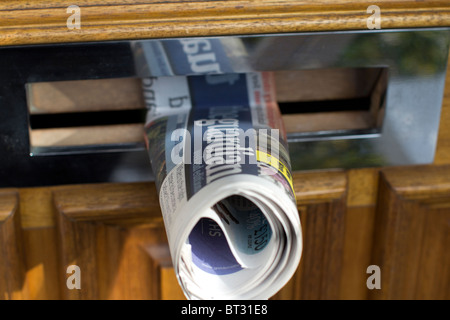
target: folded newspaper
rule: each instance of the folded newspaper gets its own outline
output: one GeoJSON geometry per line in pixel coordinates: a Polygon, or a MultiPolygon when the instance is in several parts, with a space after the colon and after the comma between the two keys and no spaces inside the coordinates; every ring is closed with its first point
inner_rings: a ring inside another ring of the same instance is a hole
{"type": "Polygon", "coordinates": [[[144,95],[148,109],[146,128],[147,146],[154,174],[174,268],[181,287],[188,299],[269,299],[284,286],[296,270],[301,257],[302,243],[301,227],[294,194],[289,157],[283,124],[275,98],[273,74],[266,73],[220,74],[143,78],[144,95]]]}

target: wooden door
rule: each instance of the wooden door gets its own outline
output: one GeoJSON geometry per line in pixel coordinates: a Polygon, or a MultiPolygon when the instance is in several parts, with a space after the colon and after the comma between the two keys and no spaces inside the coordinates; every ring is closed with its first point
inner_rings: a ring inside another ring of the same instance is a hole
{"type": "MultiPolygon", "coordinates": [[[[304,251],[298,270],[292,279],[273,299],[450,299],[450,253],[448,249],[450,222],[450,79],[448,75],[435,162],[431,165],[394,168],[375,168],[294,173],[294,178],[300,216],[304,233],[304,251]],[[381,289],[369,289],[367,268],[373,264],[380,268],[381,289]]],[[[131,183],[127,184],[100,184],[0,190],[0,299],[184,299],[172,269],[155,188],[152,183],[131,183]],[[81,289],[69,289],[67,282],[71,275],[66,269],[74,264],[80,267],[81,289]]],[[[145,38],[360,29],[366,28],[368,2],[363,5],[341,0],[316,4],[305,1],[222,1],[193,3],[172,1],[162,4],[143,3],[124,7],[122,1],[92,2],[82,12],[82,30],[67,31],[66,26],[68,2],[62,1],[51,7],[37,0],[21,6],[8,1],[1,5],[0,15],[9,24],[1,26],[0,45],[10,45],[145,38]],[[209,20],[208,27],[204,25],[205,15],[209,20]]],[[[448,2],[435,0],[426,2],[382,0],[383,28],[425,27],[448,26],[450,11],[448,2]]]]}
{"type": "MultiPolygon", "coordinates": [[[[317,173],[297,173],[295,177],[299,211],[304,233],[304,251],[298,271],[287,285],[273,299],[449,299],[449,254],[447,248],[449,242],[450,196],[450,165],[429,166],[377,169],[366,169],[317,173]],[[371,265],[379,265],[381,273],[381,289],[368,290],[366,283],[369,276],[366,269],[371,265]]],[[[2,190],[0,194],[0,239],[1,243],[0,290],[2,298],[9,299],[184,299],[172,268],[155,189],[151,183],[74,186],[2,190]],[[72,272],[66,273],[69,265],[78,265],[81,271],[81,289],[69,289],[67,282],[72,272]]]]}

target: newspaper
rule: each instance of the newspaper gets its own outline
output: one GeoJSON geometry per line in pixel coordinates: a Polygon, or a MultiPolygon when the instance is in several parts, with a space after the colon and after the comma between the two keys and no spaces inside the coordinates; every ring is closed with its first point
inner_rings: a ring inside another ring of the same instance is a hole
{"type": "Polygon", "coordinates": [[[149,77],[142,79],[144,96],[148,110],[146,125],[146,143],[153,170],[173,264],[179,283],[188,299],[269,299],[286,284],[298,267],[302,250],[302,238],[300,222],[295,199],[285,132],[275,97],[273,74],[269,72],[235,73],[218,73],[204,75],[149,77]]]}

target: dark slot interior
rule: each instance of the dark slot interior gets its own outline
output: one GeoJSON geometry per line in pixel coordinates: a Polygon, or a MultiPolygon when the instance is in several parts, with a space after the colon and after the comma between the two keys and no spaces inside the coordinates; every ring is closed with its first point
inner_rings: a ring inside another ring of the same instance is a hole
{"type": "MultiPolygon", "coordinates": [[[[146,109],[133,109],[129,110],[96,111],[88,112],[53,113],[47,114],[30,114],[30,125],[31,129],[62,128],[67,127],[99,126],[104,125],[127,124],[137,124],[145,122],[146,113],[146,109]]],[[[365,111],[370,110],[370,97],[364,97],[363,98],[314,101],[279,102],[279,106],[281,114],[291,114],[314,113],[344,111],[365,111]]]]}
{"type": "MultiPolygon", "coordinates": [[[[146,113],[146,109],[133,109],[129,110],[96,111],[88,112],[53,113],[45,114],[30,114],[30,125],[31,129],[62,128],[67,127],[99,126],[104,125],[127,124],[137,124],[145,122],[146,113]]],[[[364,97],[363,98],[314,101],[279,102],[279,106],[281,114],[291,114],[314,113],[344,111],[365,111],[370,110],[370,97],[364,97]]]]}
{"type": "Polygon", "coordinates": [[[123,124],[133,124],[144,123],[147,110],[145,109],[133,109],[129,110],[98,111],[88,112],[59,113],[51,114],[30,114],[30,125],[31,129],[38,129],[57,128],[72,127],[95,126],[123,124]]]}
{"type": "Polygon", "coordinates": [[[370,97],[361,97],[363,98],[344,99],[330,100],[308,101],[282,102],[278,102],[281,114],[291,114],[314,113],[326,112],[347,111],[366,111],[370,110],[371,104],[370,97]]]}

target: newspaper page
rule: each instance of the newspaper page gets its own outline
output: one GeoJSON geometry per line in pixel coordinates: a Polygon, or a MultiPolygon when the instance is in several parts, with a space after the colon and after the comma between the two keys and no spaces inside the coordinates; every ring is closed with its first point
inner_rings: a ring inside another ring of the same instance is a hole
{"type": "Polygon", "coordinates": [[[149,111],[146,126],[148,152],[156,178],[156,184],[175,271],[186,297],[192,299],[268,299],[283,287],[296,270],[301,256],[302,242],[301,228],[296,205],[285,133],[274,94],[274,81],[271,72],[262,73],[197,75],[193,76],[151,77],[143,79],[144,94],[149,111]]]}
{"type": "Polygon", "coordinates": [[[273,75],[269,72],[254,72],[246,59],[246,49],[238,38],[184,38],[133,42],[132,47],[135,57],[136,72],[142,79],[144,97],[148,111],[146,126],[146,142],[158,193],[174,269],[183,292],[190,299],[268,299],[281,289],[296,271],[302,252],[302,234],[294,193],[286,135],[276,100],[273,75]]]}

